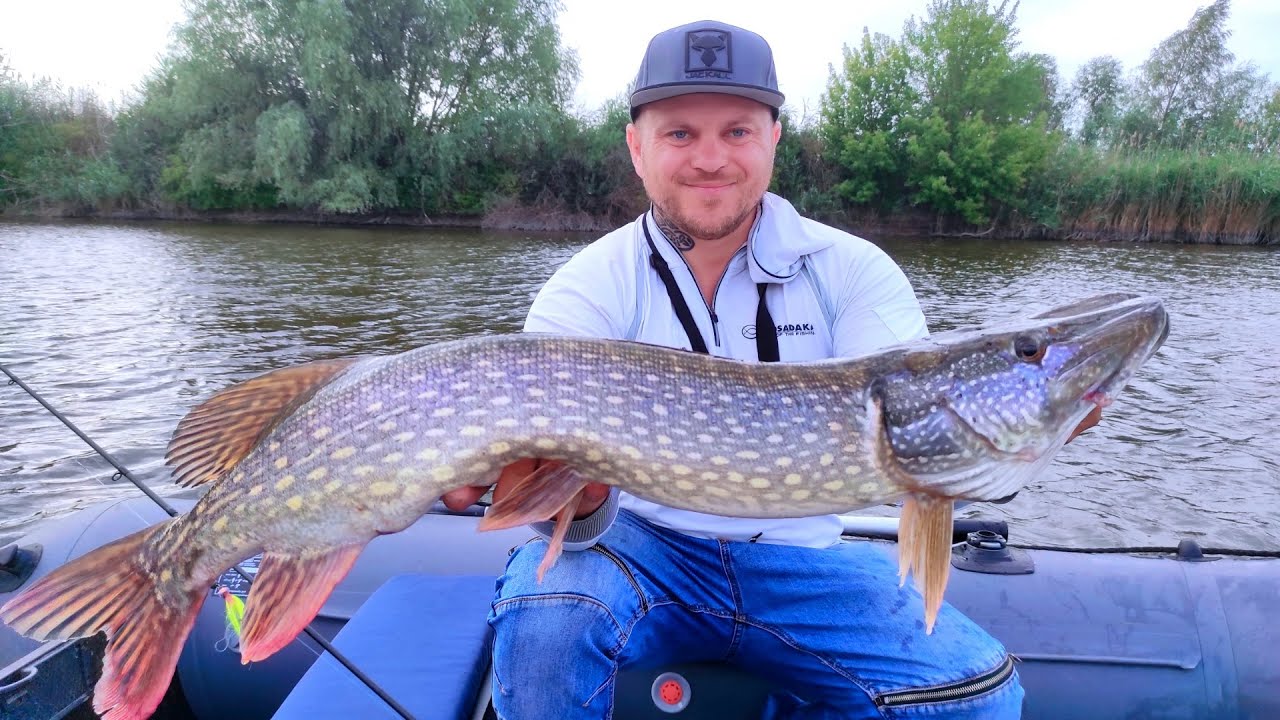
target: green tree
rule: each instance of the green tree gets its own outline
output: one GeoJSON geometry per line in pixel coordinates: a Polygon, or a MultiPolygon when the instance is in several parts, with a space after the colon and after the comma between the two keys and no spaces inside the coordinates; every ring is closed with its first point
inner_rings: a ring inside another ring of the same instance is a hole
{"type": "Polygon", "coordinates": [[[19,159],[17,137],[20,127],[24,122],[24,95],[4,55],[0,53],[0,205],[12,200],[17,191],[15,172],[19,159]]]}
{"type": "Polygon", "coordinates": [[[914,135],[909,153],[912,165],[909,185],[917,189],[917,198],[944,215],[958,215],[970,224],[986,224],[1001,210],[1022,210],[1021,193],[1029,176],[1040,169],[1057,138],[1048,132],[1048,108],[1053,99],[1045,93],[1053,81],[1046,77],[1050,69],[1040,56],[1016,52],[1015,6],[1006,1],[993,8],[984,0],[932,0],[926,20],[909,20],[904,35],[922,96],[930,112],[907,126],[914,135]]]}
{"type": "Polygon", "coordinates": [[[124,179],[108,155],[108,144],[114,125],[112,115],[93,94],[83,90],[67,89],[45,78],[30,84],[21,79],[0,56],[0,205],[31,205],[43,208],[80,211],[115,202],[123,195],[124,179]]]}
{"type": "Polygon", "coordinates": [[[1070,113],[1078,121],[1077,137],[1089,147],[1110,146],[1118,129],[1121,103],[1126,91],[1122,63],[1113,56],[1104,56],[1090,59],[1078,70],[1070,91],[1070,113]]]}
{"type": "Polygon", "coordinates": [[[851,202],[882,207],[901,206],[901,200],[933,209],[940,222],[955,216],[970,224],[987,224],[1000,213],[1026,211],[1022,193],[1029,178],[1042,168],[1058,137],[1049,130],[1060,123],[1056,65],[1048,57],[1016,52],[1014,9],[1006,1],[993,9],[986,0],[932,0],[926,18],[907,21],[901,41],[865,34],[859,52],[846,51],[842,72],[833,73],[823,105],[823,135],[844,172],[839,192],[851,202]]]}
{"type": "Polygon", "coordinates": [[[805,215],[837,222],[841,203],[836,190],[838,166],[833,163],[823,138],[821,118],[797,116],[789,107],[784,106],[781,111],[782,136],[775,152],[774,169],[770,190],[785,198],[805,215]]]}
{"type": "Polygon", "coordinates": [[[1270,93],[1259,109],[1258,118],[1256,125],[1256,135],[1252,144],[1253,149],[1258,153],[1264,155],[1273,154],[1280,150],[1280,86],[1273,85],[1270,93]]]}
{"type": "Polygon", "coordinates": [[[820,106],[819,132],[827,151],[841,170],[841,177],[834,191],[851,204],[870,206],[886,213],[903,203],[908,179],[908,134],[905,127],[920,111],[922,99],[913,79],[913,70],[906,46],[882,34],[872,35],[866,28],[857,51],[845,47],[840,72],[832,70],[820,106]]]}
{"type": "Polygon", "coordinates": [[[1136,147],[1180,148],[1237,146],[1243,141],[1242,126],[1236,121],[1255,110],[1265,101],[1266,81],[1251,65],[1236,66],[1234,56],[1225,46],[1231,34],[1226,26],[1230,8],[1230,0],[1216,0],[1211,4],[1196,11],[1186,27],[1162,41],[1142,66],[1135,81],[1132,100],[1124,117],[1124,132],[1136,147]]]}
{"type": "Polygon", "coordinates": [[[402,209],[437,211],[478,190],[485,168],[485,146],[471,143],[521,111],[557,107],[567,96],[576,72],[574,58],[561,48],[555,19],[559,6],[551,0],[499,0],[479,4],[470,0],[193,0],[163,70],[148,82],[143,105],[130,113],[122,164],[144,184],[198,208],[280,204],[339,212],[402,209]],[[165,139],[157,145],[144,137],[148,129],[165,139]]]}

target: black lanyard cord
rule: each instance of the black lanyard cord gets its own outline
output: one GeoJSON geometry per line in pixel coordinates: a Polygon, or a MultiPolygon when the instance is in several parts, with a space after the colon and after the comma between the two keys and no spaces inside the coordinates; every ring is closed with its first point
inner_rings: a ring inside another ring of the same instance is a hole
{"type": "Polygon", "coordinates": [[[650,248],[649,260],[652,267],[656,270],[664,285],[671,300],[675,312],[683,327],[690,342],[693,351],[704,354],[709,354],[708,348],[694,320],[690,309],[678,287],[668,264],[658,251],[649,231],[646,220],[642,219],[645,236],[650,248]]]}
{"type": "MultiPolygon", "coordinates": [[[[645,237],[650,249],[649,263],[658,274],[666,289],[674,310],[689,340],[693,351],[705,354],[710,354],[707,345],[693,318],[690,308],[681,293],[668,264],[659,252],[649,230],[646,216],[641,220],[645,237]]],[[[768,283],[757,283],[759,298],[756,317],[756,338],[758,358],[761,362],[779,362],[780,356],[776,327],[765,300],[768,283]]]]}
{"type": "Polygon", "coordinates": [[[756,337],[758,357],[761,362],[780,362],[780,355],[778,337],[775,323],[770,313],[765,299],[768,283],[757,283],[759,298],[756,319],[756,337]]]}

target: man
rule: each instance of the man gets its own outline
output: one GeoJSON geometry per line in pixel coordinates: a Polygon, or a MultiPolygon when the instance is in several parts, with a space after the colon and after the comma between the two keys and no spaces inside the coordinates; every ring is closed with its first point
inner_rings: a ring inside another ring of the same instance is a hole
{"type": "MultiPolygon", "coordinates": [[[[947,605],[930,636],[924,633],[921,596],[910,587],[900,589],[892,561],[868,543],[840,543],[841,521],[835,516],[774,520],[723,518],[665,507],[588,485],[566,543],[567,552],[540,584],[534,576],[548,543],[530,542],[513,553],[493,607],[495,709],[503,720],[611,718],[616,671],[629,664],[723,660],[774,681],[794,694],[773,704],[775,717],[1018,717],[1023,691],[1001,644],[947,605]],[[947,691],[911,697],[922,689],[947,691]]],[[[652,38],[636,80],[625,141],[653,207],[643,217],[589,245],[553,275],[532,303],[525,330],[635,340],[753,361],[794,361],[857,355],[927,334],[926,324],[912,288],[899,268],[871,243],[801,217],[785,200],[766,192],[781,131],[777,118],[781,104],[770,47],[758,34],[709,20],[674,28],[652,38]]],[[[536,466],[533,460],[506,468],[495,489],[495,497],[536,466]]],[[[485,489],[456,490],[444,499],[452,508],[466,507],[485,489]]]]}

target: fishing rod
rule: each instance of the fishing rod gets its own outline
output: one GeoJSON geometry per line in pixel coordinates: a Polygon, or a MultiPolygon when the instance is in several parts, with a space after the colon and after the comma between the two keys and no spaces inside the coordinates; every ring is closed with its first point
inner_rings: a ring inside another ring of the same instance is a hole
{"type": "MultiPolygon", "coordinates": [[[[9,378],[9,384],[18,386],[34,399],[94,450],[98,454],[117,470],[113,478],[122,477],[127,479],[173,518],[180,514],[176,509],[138,479],[125,467],[84,433],[73,423],[1,363],[0,371],[9,378]]],[[[414,716],[319,633],[309,624],[302,630],[326,652],[332,656],[405,720],[415,720],[414,716]]],[[[232,569],[243,578],[247,586],[251,586],[253,581],[249,574],[236,564],[232,569]]]]}

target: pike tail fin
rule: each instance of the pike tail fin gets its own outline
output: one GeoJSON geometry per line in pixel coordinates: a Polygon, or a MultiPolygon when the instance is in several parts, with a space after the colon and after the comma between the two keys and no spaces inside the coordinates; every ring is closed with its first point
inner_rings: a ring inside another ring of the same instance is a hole
{"type": "Polygon", "coordinates": [[[0,608],[0,619],[19,633],[40,641],[80,638],[105,630],[108,638],[101,677],[95,687],[93,709],[105,720],[140,720],[151,715],[167,691],[180,653],[205,596],[203,589],[178,590],[180,578],[163,579],[152,576],[141,564],[144,543],[169,524],[163,523],[125,537],[82,556],[44,576],[0,608]]]}
{"type": "Polygon", "coordinates": [[[931,633],[941,607],[951,565],[953,503],[952,499],[925,495],[910,495],[903,503],[898,535],[900,585],[905,583],[907,575],[911,573],[924,598],[926,634],[931,633]]]}
{"type": "Polygon", "coordinates": [[[241,641],[241,663],[246,664],[267,658],[292,641],[314,618],[336,586],[348,573],[365,546],[361,543],[298,557],[271,551],[264,554],[246,604],[241,641]]]}

